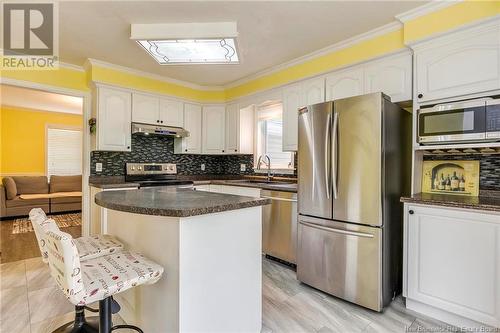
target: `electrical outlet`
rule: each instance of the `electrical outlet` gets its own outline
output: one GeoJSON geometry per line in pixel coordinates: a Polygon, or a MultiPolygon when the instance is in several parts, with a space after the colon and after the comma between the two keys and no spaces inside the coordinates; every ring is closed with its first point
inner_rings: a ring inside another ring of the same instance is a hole
{"type": "Polygon", "coordinates": [[[240,171],[245,172],[246,170],[246,164],[240,164],[240,171]]]}
{"type": "Polygon", "coordinates": [[[201,164],[201,170],[204,171],[205,171],[205,164],[201,164]]]}
{"type": "Polygon", "coordinates": [[[102,163],[96,163],[96,172],[102,172],[102,163]]]}

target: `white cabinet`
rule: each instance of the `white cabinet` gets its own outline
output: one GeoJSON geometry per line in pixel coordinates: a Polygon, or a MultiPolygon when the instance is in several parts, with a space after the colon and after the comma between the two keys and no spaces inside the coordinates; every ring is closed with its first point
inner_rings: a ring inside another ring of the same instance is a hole
{"type": "Polygon", "coordinates": [[[253,154],[254,122],[254,107],[252,106],[240,109],[239,104],[228,104],[226,107],[225,130],[225,152],[228,154],[253,154]]]}
{"type": "Polygon", "coordinates": [[[391,102],[397,102],[411,100],[412,98],[412,58],[410,53],[405,53],[394,56],[386,57],[380,60],[370,62],[365,65],[364,72],[364,92],[367,93],[382,92],[391,97],[391,102]]]}
{"type": "Polygon", "coordinates": [[[159,114],[160,124],[164,125],[176,127],[184,127],[184,103],[179,101],[163,98],[161,98],[159,105],[159,114]]]}
{"type": "Polygon", "coordinates": [[[189,137],[181,138],[175,138],[174,145],[174,153],[200,154],[202,151],[202,107],[199,105],[186,103],[184,106],[184,128],[190,133],[189,137]]]}
{"type": "Polygon", "coordinates": [[[157,96],[133,92],[132,97],[132,121],[135,122],[149,124],[160,124],[159,112],[160,108],[160,100],[157,96]]]}
{"type": "Polygon", "coordinates": [[[346,70],[342,70],[331,74],[326,77],[326,99],[327,101],[344,98],[361,95],[364,93],[364,74],[362,66],[357,66],[354,68],[350,68],[346,70]]]}
{"type": "Polygon", "coordinates": [[[206,154],[220,154],[225,152],[225,106],[216,106],[204,106],[202,113],[202,152],[206,154]]]}
{"type": "Polygon", "coordinates": [[[131,151],[131,101],[132,93],[123,90],[105,87],[98,87],[96,93],[97,97],[97,101],[95,105],[97,110],[95,112],[97,120],[96,147],[97,150],[111,151],[131,151]]]}
{"type": "Polygon", "coordinates": [[[285,87],[283,90],[283,134],[282,139],[283,151],[294,151],[298,150],[298,109],[302,106],[301,99],[301,84],[295,84],[285,87]]]}
{"type": "Polygon", "coordinates": [[[282,140],[283,151],[296,151],[298,148],[298,110],[300,107],[318,103],[325,101],[325,82],[323,77],[320,77],[302,82],[302,83],[286,86],[283,90],[283,135],[282,140]]]}
{"type": "Polygon", "coordinates": [[[301,98],[302,106],[310,105],[323,102],[325,101],[325,79],[322,77],[304,81],[302,84],[301,94],[301,98]]]}
{"type": "Polygon", "coordinates": [[[500,234],[500,215],[492,213],[419,205],[405,204],[405,260],[404,275],[406,280],[404,290],[407,301],[407,307],[455,325],[464,325],[464,318],[496,327],[500,326],[500,234]]]}
{"type": "Polygon", "coordinates": [[[496,90],[500,89],[500,29],[497,24],[465,31],[461,31],[451,34],[414,46],[415,54],[416,78],[416,101],[424,102],[496,90]]]}

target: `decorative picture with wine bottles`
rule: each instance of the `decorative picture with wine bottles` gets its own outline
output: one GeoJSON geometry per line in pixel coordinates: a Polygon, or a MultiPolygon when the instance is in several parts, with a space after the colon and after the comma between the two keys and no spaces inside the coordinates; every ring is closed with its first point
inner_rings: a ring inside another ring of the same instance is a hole
{"type": "Polygon", "coordinates": [[[478,196],[479,192],[479,161],[423,161],[422,192],[431,193],[439,193],[473,196],[478,196]]]}

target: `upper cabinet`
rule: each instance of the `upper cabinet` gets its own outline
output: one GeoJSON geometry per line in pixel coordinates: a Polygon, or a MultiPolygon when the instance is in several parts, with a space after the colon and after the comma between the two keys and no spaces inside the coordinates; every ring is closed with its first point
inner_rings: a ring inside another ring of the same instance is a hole
{"type": "Polygon", "coordinates": [[[326,76],[326,99],[327,101],[361,95],[364,93],[364,75],[362,67],[357,67],[339,71],[326,76]]]}
{"type": "Polygon", "coordinates": [[[183,125],[186,130],[190,133],[189,137],[181,138],[175,138],[174,153],[195,154],[200,154],[202,151],[202,109],[201,105],[191,104],[186,103],[184,106],[183,119],[183,125]]]}
{"type": "Polygon", "coordinates": [[[97,150],[112,151],[131,151],[131,115],[132,93],[123,90],[105,87],[98,87],[96,91],[97,100],[95,104],[96,108],[95,112],[97,120],[96,147],[97,150]]]}
{"type": "Polygon", "coordinates": [[[172,99],[162,98],[158,96],[134,92],[132,95],[132,121],[135,122],[156,125],[180,127],[183,127],[183,123],[184,103],[172,99]]]}
{"type": "Polygon", "coordinates": [[[228,104],[226,107],[225,130],[225,152],[228,154],[253,154],[253,141],[254,135],[253,131],[254,125],[254,110],[253,106],[248,106],[250,107],[240,109],[239,104],[228,104]]]}
{"type": "Polygon", "coordinates": [[[301,84],[295,84],[285,87],[283,90],[283,134],[282,139],[283,151],[296,151],[298,148],[298,109],[302,106],[301,99],[301,84]]]}
{"type": "Polygon", "coordinates": [[[132,97],[132,122],[135,122],[149,124],[160,124],[159,112],[160,108],[160,101],[157,96],[133,92],[132,97]]]}
{"type": "Polygon", "coordinates": [[[184,103],[179,101],[163,98],[161,98],[159,106],[159,115],[160,123],[164,125],[176,127],[184,127],[184,103]]]}
{"type": "Polygon", "coordinates": [[[206,154],[219,154],[225,152],[225,115],[226,113],[225,106],[217,106],[213,105],[211,106],[204,106],[202,113],[202,152],[206,154]]]}
{"type": "Polygon", "coordinates": [[[316,78],[309,80],[307,80],[302,83],[301,96],[302,102],[302,106],[310,105],[323,102],[325,101],[325,80],[322,76],[318,78],[316,78]]]}
{"type": "Polygon", "coordinates": [[[458,32],[424,42],[413,47],[415,51],[416,80],[416,99],[419,103],[492,91],[500,89],[500,29],[497,22],[477,28],[458,32]]]}
{"type": "Polygon", "coordinates": [[[364,72],[364,93],[382,92],[391,97],[391,102],[397,102],[411,100],[412,98],[412,59],[411,54],[405,53],[394,56],[386,57],[379,60],[370,62],[365,65],[364,72]]]}

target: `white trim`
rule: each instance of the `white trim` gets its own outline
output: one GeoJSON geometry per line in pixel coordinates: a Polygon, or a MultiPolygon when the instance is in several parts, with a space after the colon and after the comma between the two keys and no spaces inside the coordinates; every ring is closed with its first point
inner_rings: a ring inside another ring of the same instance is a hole
{"type": "MultiPolygon", "coordinates": [[[[500,24],[500,14],[473,21],[467,24],[464,24],[448,30],[437,32],[419,39],[414,40],[404,43],[409,47],[413,49],[421,49],[421,45],[425,44],[427,42],[432,41],[437,38],[444,37],[444,38],[448,37],[449,40],[453,40],[457,38],[454,34],[461,32],[472,34],[476,34],[482,31],[489,30],[496,27],[500,24]]],[[[461,35],[457,39],[461,39],[464,37],[461,35]]]]}
{"type": "Polygon", "coordinates": [[[428,3],[410,10],[402,13],[395,16],[396,19],[403,23],[410,21],[415,19],[429,14],[457,4],[465,0],[441,0],[439,1],[432,1],[428,3]]]}
{"type": "Polygon", "coordinates": [[[73,70],[83,72],[85,72],[85,68],[84,70],[83,66],[80,66],[73,64],[61,62],[59,62],[59,67],[73,70]]]}
{"type": "Polygon", "coordinates": [[[205,86],[192,83],[185,81],[170,78],[156,74],[151,73],[123,66],[114,64],[91,58],[90,58],[85,61],[84,67],[86,69],[92,66],[96,66],[119,71],[127,73],[132,75],[136,75],[155,80],[172,84],[174,84],[189,88],[206,91],[223,91],[225,87],[221,86],[205,86]]]}
{"type": "Polygon", "coordinates": [[[395,21],[361,34],[352,37],[334,44],[300,57],[284,63],[274,66],[270,68],[245,77],[225,85],[224,88],[232,88],[264,76],[269,75],[282,70],[314,59],[318,57],[344,49],[362,42],[397,30],[402,28],[402,22],[395,21]]]}
{"type": "Polygon", "coordinates": [[[60,87],[33,82],[0,77],[0,83],[50,92],[79,97],[83,98],[83,111],[82,118],[83,129],[82,170],[82,235],[87,236],[90,232],[90,220],[91,216],[90,205],[90,188],[89,184],[90,168],[91,135],[86,135],[89,131],[88,120],[92,117],[91,112],[91,95],[90,91],[84,91],[60,87]]]}

